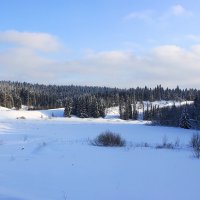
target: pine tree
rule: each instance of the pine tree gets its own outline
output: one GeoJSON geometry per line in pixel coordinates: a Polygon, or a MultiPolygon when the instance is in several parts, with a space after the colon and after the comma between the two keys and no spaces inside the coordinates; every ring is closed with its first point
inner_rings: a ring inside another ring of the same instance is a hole
{"type": "Polygon", "coordinates": [[[144,120],[150,120],[150,115],[149,104],[147,102],[147,106],[145,111],[144,112],[144,120]]]}
{"type": "Polygon", "coordinates": [[[77,108],[76,112],[78,117],[83,118],[87,118],[89,117],[88,112],[86,100],[86,97],[85,96],[81,96],[81,97],[77,99],[77,103],[76,110],[77,108]]]}
{"type": "Polygon", "coordinates": [[[96,118],[100,117],[99,108],[99,106],[96,98],[95,95],[92,99],[90,106],[91,108],[91,117],[96,118]]]}
{"type": "Polygon", "coordinates": [[[193,113],[194,116],[193,116],[196,121],[200,121],[200,96],[198,95],[197,95],[194,100],[194,107],[193,110],[194,108],[193,113]]]}
{"type": "Polygon", "coordinates": [[[186,107],[185,107],[182,112],[181,118],[180,121],[180,127],[186,129],[190,129],[191,127],[190,118],[189,120],[189,115],[188,115],[186,107]]]}
{"type": "Polygon", "coordinates": [[[104,118],[106,114],[105,111],[106,108],[104,103],[101,101],[99,103],[99,111],[100,117],[104,118]]]}
{"type": "Polygon", "coordinates": [[[132,105],[132,118],[133,120],[137,120],[138,118],[138,112],[136,107],[136,103],[134,102],[132,105]]]}
{"type": "Polygon", "coordinates": [[[0,106],[6,107],[4,106],[6,106],[5,99],[5,94],[2,92],[0,92],[0,106]]]}
{"type": "Polygon", "coordinates": [[[127,116],[125,103],[124,102],[120,102],[119,109],[120,119],[127,120],[127,116]]]}
{"type": "Polygon", "coordinates": [[[124,120],[134,119],[133,118],[132,106],[129,100],[127,100],[123,102],[121,100],[119,107],[120,118],[124,120]]]}
{"type": "Polygon", "coordinates": [[[22,105],[22,102],[20,97],[15,95],[13,96],[14,106],[16,109],[20,109],[22,105]]]}
{"type": "Polygon", "coordinates": [[[67,117],[71,117],[72,107],[72,99],[70,98],[66,98],[65,101],[65,105],[64,116],[67,117]]]}

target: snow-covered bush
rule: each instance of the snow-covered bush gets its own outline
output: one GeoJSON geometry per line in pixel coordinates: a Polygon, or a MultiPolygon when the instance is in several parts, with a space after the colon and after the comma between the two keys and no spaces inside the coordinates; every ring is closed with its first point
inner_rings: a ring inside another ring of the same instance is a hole
{"type": "Polygon", "coordinates": [[[91,145],[100,146],[118,146],[120,147],[125,146],[126,142],[120,135],[112,132],[108,130],[109,131],[106,131],[97,136],[91,143],[93,144],[91,145]]]}
{"type": "Polygon", "coordinates": [[[197,133],[193,135],[191,139],[190,144],[191,145],[193,149],[194,155],[196,158],[200,158],[200,135],[197,133]]]}

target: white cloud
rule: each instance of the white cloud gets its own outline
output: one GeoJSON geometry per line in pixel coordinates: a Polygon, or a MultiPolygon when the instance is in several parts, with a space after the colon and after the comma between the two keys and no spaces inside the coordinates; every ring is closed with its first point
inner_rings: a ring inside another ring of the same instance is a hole
{"type": "Polygon", "coordinates": [[[200,35],[190,34],[188,35],[186,35],[186,39],[192,40],[192,41],[196,42],[200,42],[200,35]]]}
{"type": "Polygon", "coordinates": [[[0,32],[0,43],[10,44],[33,49],[38,50],[45,51],[43,52],[57,51],[61,46],[57,38],[49,34],[45,33],[24,32],[20,32],[15,30],[12,30],[8,31],[0,32]]]}
{"type": "Polygon", "coordinates": [[[39,82],[47,80],[47,81],[54,77],[54,69],[56,66],[56,62],[46,57],[41,55],[41,52],[45,52],[47,57],[49,55],[47,53],[53,52],[56,53],[60,50],[63,50],[61,45],[56,37],[51,35],[47,33],[21,32],[13,30],[14,31],[8,31],[0,32],[0,43],[3,47],[0,50],[0,68],[1,70],[0,79],[16,80],[29,81],[27,82],[33,81],[37,81],[39,82]]]}
{"type": "Polygon", "coordinates": [[[25,48],[12,48],[5,51],[0,54],[0,62],[2,65],[3,66],[14,66],[18,65],[22,67],[21,68],[25,70],[33,68],[37,68],[45,65],[49,65],[49,60],[42,57],[37,54],[33,50],[25,48]]]}
{"type": "Polygon", "coordinates": [[[124,20],[132,20],[137,19],[145,21],[148,21],[152,19],[152,16],[154,12],[153,10],[145,10],[141,11],[137,11],[129,13],[128,15],[124,17],[124,20]]]}
{"type": "Polygon", "coordinates": [[[190,17],[193,15],[191,11],[187,10],[186,8],[179,4],[171,6],[171,8],[165,10],[161,13],[155,10],[151,10],[135,11],[130,13],[124,17],[125,22],[126,21],[133,20],[141,20],[147,22],[152,22],[156,24],[157,26],[160,24],[158,24],[160,21],[162,26],[165,23],[171,23],[172,18],[177,17],[190,17]]]}
{"type": "Polygon", "coordinates": [[[193,45],[191,48],[193,53],[194,53],[198,56],[200,56],[200,45],[193,45]]]}
{"type": "Polygon", "coordinates": [[[182,15],[189,13],[188,12],[184,7],[179,4],[172,6],[171,10],[173,15],[179,16],[182,15]]]}
{"type": "Polygon", "coordinates": [[[172,17],[190,17],[194,14],[192,12],[181,5],[179,4],[171,6],[171,8],[165,12],[164,12],[163,16],[160,17],[163,18],[161,17],[165,18],[169,18],[168,19],[172,17]]]}
{"type": "Polygon", "coordinates": [[[39,55],[34,51],[28,48],[12,48],[5,51],[0,52],[0,62],[1,70],[0,79],[2,80],[6,79],[15,80],[20,80],[29,81],[29,82],[33,80],[38,81],[45,80],[45,78],[49,79],[49,77],[47,77],[50,73],[52,66],[55,64],[54,61],[43,57],[39,55]]]}
{"type": "Polygon", "coordinates": [[[174,5],[169,9],[165,11],[159,16],[158,17],[158,21],[160,21],[162,23],[169,23],[169,24],[173,22],[172,20],[176,19],[175,18],[179,19],[183,19],[192,17],[193,15],[193,13],[192,12],[181,5],[179,4],[175,5],[174,5]]]}

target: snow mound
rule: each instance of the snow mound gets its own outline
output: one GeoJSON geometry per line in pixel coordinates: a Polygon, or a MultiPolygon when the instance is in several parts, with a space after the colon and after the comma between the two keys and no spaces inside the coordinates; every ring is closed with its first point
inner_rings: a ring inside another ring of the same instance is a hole
{"type": "Polygon", "coordinates": [[[0,105],[0,111],[8,111],[11,110],[5,107],[1,107],[0,105]]]}
{"type": "Polygon", "coordinates": [[[14,110],[8,109],[1,107],[0,110],[1,114],[0,115],[0,119],[40,119],[54,117],[63,117],[64,113],[64,108],[57,109],[41,110],[34,111],[30,110],[14,110]]]}

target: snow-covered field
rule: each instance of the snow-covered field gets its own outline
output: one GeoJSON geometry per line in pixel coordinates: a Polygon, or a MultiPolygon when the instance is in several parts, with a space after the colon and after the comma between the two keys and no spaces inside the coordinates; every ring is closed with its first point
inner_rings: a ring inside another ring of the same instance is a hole
{"type": "Polygon", "coordinates": [[[44,111],[26,111],[22,110],[18,111],[1,108],[0,111],[0,200],[123,200],[177,200],[200,199],[199,188],[200,172],[200,160],[194,158],[190,148],[187,146],[194,131],[177,128],[148,126],[144,122],[134,121],[123,121],[117,118],[117,109],[109,109],[106,119],[81,119],[73,117],[69,119],[63,117],[63,109],[59,109],[44,111]],[[92,139],[105,130],[109,130],[119,133],[127,142],[127,147],[98,147],[90,145],[88,141],[92,139]],[[170,142],[174,142],[179,138],[181,148],[171,149],[158,149],[154,148],[157,144],[161,144],[164,137],[170,142]],[[139,147],[144,143],[148,143],[151,147],[139,147]],[[26,119],[20,119],[23,115],[26,119]]]}

